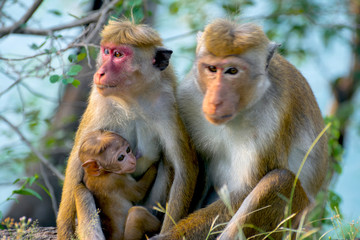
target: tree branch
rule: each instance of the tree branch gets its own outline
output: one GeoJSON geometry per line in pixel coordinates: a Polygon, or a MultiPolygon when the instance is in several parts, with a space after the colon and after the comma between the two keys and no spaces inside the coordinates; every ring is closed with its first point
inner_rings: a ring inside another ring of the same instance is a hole
{"type": "MultiPolygon", "coordinates": [[[[62,30],[80,26],[95,22],[96,22],[104,15],[113,9],[117,3],[121,1],[122,0],[114,0],[101,9],[85,17],[66,24],[47,29],[20,28],[20,25],[24,23],[17,24],[21,21],[21,20],[26,19],[25,16],[19,21],[12,26],[10,27],[0,29],[0,38],[11,33],[37,35],[45,36],[50,35],[54,32],[62,30]]],[[[37,2],[41,2],[44,0],[37,0],[37,2]]],[[[29,11],[27,12],[30,12],[30,8],[29,11]]]]}
{"type": "Polygon", "coordinates": [[[34,13],[38,8],[43,1],[44,0],[36,0],[33,4],[19,21],[18,21],[11,26],[0,29],[0,38],[10,33],[12,33],[18,31],[20,28],[21,30],[21,25],[25,24],[32,16],[34,13]]]}
{"type": "Polygon", "coordinates": [[[51,195],[51,202],[52,206],[55,216],[57,216],[58,212],[57,203],[54,189],[50,182],[50,181],[46,172],[44,168],[42,163],[40,163],[40,167],[41,175],[43,176],[44,182],[51,195]]]}
{"type": "MultiPolygon", "coordinates": [[[[99,46],[94,44],[76,43],[75,44],[71,44],[64,48],[57,51],[56,50],[56,54],[61,54],[59,53],[64,52],[70,49],[80,47],[89,47],[87,46],[95,47],[99,48],[99,46]]],[[[49,52],[43,52],[33,55],[21,58],[8,58],[0,57],[0,60],[11,61],[22,61],[35,58],[40,56],[49,54],[49,52]]]]}
{"type": "Polygon", "coordinates": [[[10,122],[4,117],[1,115],[0,114],[0,119],[1,119],[5,122],[18,134],[21,139],[30,149],[40,160],[43,164],[51,170],[59,179],[63,181],[64,179],[64,175],[59,172],[39,151],[32,146],[32,145],[19,130],[19,129],[10,122]]]}

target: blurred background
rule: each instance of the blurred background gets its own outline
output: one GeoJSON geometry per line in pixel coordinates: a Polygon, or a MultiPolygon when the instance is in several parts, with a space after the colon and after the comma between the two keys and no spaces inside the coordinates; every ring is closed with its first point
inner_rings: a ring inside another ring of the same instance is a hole
{"type": "Polygon", "coordinates": [[[171,60],[180,82],[189,70],[193,61],[196,43],[196,34],[215,18],[223,17],[239,22],[254,22],[261,25],[271,40],[282,44],[278,51],[298,68],[310,83],[326,122],[332,122],[329,132],[329,156],[331,163],[327,180],[323,190],[317,200],[317,205],[310,218],[321,234],[327,231],[335,236],[344,228],[354,231],[356,235],[359,231],[360,206],[358,202],[360,198],[360,90],[360,0],[354,0],[196,0],[112,0],[0,0],[0,217],[2,221],[8,215],[16,220],[23,216],[38,220],[40,226],[55,226],[55,218],[60,198],[64,171],[78,123],[86,104],[95,64],[99,41],[99,32],[110,17],[130,17],[132,12],[136,21],[148,24],[158,30],[166,46],[174,51],[171,60]]]}

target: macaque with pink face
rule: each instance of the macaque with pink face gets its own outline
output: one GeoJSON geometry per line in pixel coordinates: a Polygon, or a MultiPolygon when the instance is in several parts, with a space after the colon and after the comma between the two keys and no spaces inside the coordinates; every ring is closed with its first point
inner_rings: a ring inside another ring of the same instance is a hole
{"type": "MultiPolygon", "coordinates": [[[[79,149],[87,134],[100,129],[114,132],[125,138],[141,157],[137,159],[135,172],[130,174],[137,179],[141,178],[150,167],[155,164],[157,168],[156,178],[145,198],[139,204],[150,210],[158,203],[167,207],[168,214],[153,212],[162,221],[161,232],[166,232],[178,221],[187,215],[193,198],[199,170],[196,154],[179,114],[175,94],[177,79],[170,64],[171,50],[165,48],[159,35],[155,30],[144,24],[138,25],[131,21],[123,19],[121,20],[110,20],[101,33],[100,50],[97,61],[98,69],[93,77],[93,82],[87,108],[82,117],[75,138],[74,144],[68,160],[60,205],[57,220],[57,236],[59,240],[67,240],[73,238],[76,229],[79,239],[94,240],[105,240],[99,217],[95,215],[97,207],[92,193],[83,184],[84,169],[79,158],[79,149]]],[[[100,183],[96,190],[103,191],[103,181],[108,182],[110,187],[116,188],[114,182],[107,177],[117,174],[102,174],[96,177],[86,174],[100,183]]],[[[92,168],[95,164],[89,163],[89,170],[95,170],[95,174],[107,172],[102,169],[92,168]]],[[[86,158],[86,162],[94,158],[86,158]]]]}
{"type": "MultiPolygon", "coordinates": [[[[133,153],[128,142],[118,134],[109,131],[97,130],[86,135],[80,147],[79,158],[85,173],[83,180],[85,186],[93,195],[95,199],[96,205],[100,210],[100,214],[101,223],[106,239],[124,239],[125,228],[130,229],[126,232],[140,232],[141,236],[146,232],[155,232],[160,230],[160,221],[154,216],[149,213],[145,208],[137,207],[131,211],[133,216],[135,215],[137,220],[133,221],[125,227],[126,219],[130,208],[136,203],[142,200],[156,177],[157,171],[156,166],[151,166],[137,182],[130,174],[136,171],[136,158],[133,153]],[[146,222],[144,225],[138,222],[146,222]],[[143,225],[142,229],[138,228],[143,225]]],[[[131,237],[125,237],[126,240],[131,237]]],[[[132,236],[131,239],[137,239],[132,236]]]]}

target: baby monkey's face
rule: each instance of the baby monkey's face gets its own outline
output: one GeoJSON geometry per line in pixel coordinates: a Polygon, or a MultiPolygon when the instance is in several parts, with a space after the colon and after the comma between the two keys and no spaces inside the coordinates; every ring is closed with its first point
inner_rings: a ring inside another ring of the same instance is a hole
{"type": "Polygon", "coordinates": [[[107,171],[119,174],[132,173],[136,170],[136,158],[132,152],[129,144],[126,140],[119,136],[118,136],[106,150],[103,154],[102,160],[104,160],[103,168],[107,171]]]}

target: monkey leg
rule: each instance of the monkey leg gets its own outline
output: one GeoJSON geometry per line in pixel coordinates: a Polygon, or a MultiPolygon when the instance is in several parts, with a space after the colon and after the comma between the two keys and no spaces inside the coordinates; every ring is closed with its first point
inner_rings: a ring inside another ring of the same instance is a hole
{"type": "Polygon", "coordinates": [[[150,234],[154,234],[160,231],[161,226],[161,222],[145,208],[143,207],[136,206],[129,209],[128,214],[125,225],[125,230],[124,239],[127,240],[139,240],[144,239],[144,237],[145,233],[150,234]]]}
{"type": "Polygon", "coordinates": [[[94,240],[105,240],[105,237],[101,228],[101,225],[99,215],[97,214],[95,202],[94,198],[90,191],[81,183],[75,187],[74,192],[75,202],[78,221],[78,231],[79,239],[94,240]]]}
{"type": "MultiPolygon", "coordinates": [[[[245,199],[236,213],[226,227],[218,239],[222,240],[231,239],[239,239],[241,234],[241,228],[246,237],[253,236],[257,234],[262,234],[257,238],[261,239],[265,237],[269,231],[274,230],[287,215],[285,213],[288,203],[285,198],[289,200],[295,178],[294,174],[288,170],[284,169],[276,169],[265,175],[245,199]]],[[[296,213],[295,217],[291,219],[291,227],[296,228],[303,214],[306,213],[307,208],[310,204],[309,200],[299,181],[298,180],[295,190],[294,196],[293,196],[291,213],[296,213]]],[[[275,239],[282,239],[283,233],[277,231],[270,236],[275,239]]]]}

